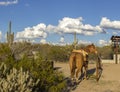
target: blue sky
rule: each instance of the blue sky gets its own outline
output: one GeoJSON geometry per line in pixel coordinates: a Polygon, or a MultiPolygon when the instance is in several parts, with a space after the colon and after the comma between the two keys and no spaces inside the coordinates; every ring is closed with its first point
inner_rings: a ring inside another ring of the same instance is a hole
{"type": "Polygon", "coordinates": [[[120,5],[120,0],[0,0],[0,27],[1,37],[2,35],[1,41],[5,41],[5,35],[8,29],[8,24],[11,19],[12,23],[12,30],[15,34],[15,40],[25,39],[29,39],[36,42],[41,42],[46,43],[44,42],[55,43],[72,43],[73,41],[73,33],[76,32],[77,34],[77,38],[79,43],[87,43],[104,44],[108,44],[111,36],[114,35],[120,35],[120,11],[119,13],[120,5]]]}

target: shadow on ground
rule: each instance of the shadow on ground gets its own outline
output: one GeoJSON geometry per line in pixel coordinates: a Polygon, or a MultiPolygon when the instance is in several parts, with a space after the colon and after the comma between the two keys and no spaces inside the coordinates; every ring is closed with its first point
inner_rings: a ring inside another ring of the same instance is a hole
{"type": "MultiPolygon", "coordinates": [[[[66,81],[67,85],[67,90],[64,92],[70,92],[71,90],[75,90],[76,89],[79,84],[80,86],[80,84],[84,79],[84,74],[82,74],[79,78],[79,82],[77,82],[74,80],[71,81],[70,77],[66,77],[64,80],[66,81]]],[[[89,80],[91,75],[92,76],[95,72],[96,70],[96,68],[91,68],[93,69],[90,69],[87,71],[88,77],[89,80]]],[[[87,80],[86,79],[86,81],[87,81],[87,80]]]]}
{"type": "MultiPolygon", "coordinates": [[[[63,81],[66,81],[67,86],[65,90],[62,92],[71,92],[69,91],[74,90],[79,86],[77,85],[81,85],[80,84],[84,79],[84,74],[81,74],[80,78],[79,76],[79,82],[74,81],[76,80],[71,80],[70,77],[66,77],[63,81]]],[[[87,72],[87,78],[88,80],[92,79],[96,80],[95,75],[93,78],[93,74],[96,72],[96,68],[91,68],[93,69],[89,69],[87,72]]],[[[58,70],[62,68],[63,67],[54,67],[54,70],[58,70]]],[[[100,79],[100,76],[99,77],[100,79]]],[[[87,81],[87,80],[86,79],[86,81],[87,81]]]]}
{"type": "Polygon", "coordinates": [[[58,70],[62,68],[63,67],[55,67],[52,69],[57,70],[58,70]]]}

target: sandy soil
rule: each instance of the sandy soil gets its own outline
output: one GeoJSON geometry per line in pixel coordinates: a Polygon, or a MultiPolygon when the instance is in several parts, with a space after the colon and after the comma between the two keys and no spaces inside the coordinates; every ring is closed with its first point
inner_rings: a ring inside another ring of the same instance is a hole
{"type": "MultiPolygon", "coordinates": [[[[77,85],[73,87],[73,86],[68,87],[71,89],[68,91],[73,92],[120,92],[120,64],[103,64],[103,69],[102,74],[99,80],[99,82],[96,82],[96,79],[91,77],[87,80],[83,80],[77,85]]],[[[56,63],[55,62],[54,67],[58,68],[58,70],[62,71],[66,78],[66,79],[69,78],[70,78],[70,73],[69,64],[67,63],[56,63]]],[[[89,64],[89,74],[91,71],[94,76],[95,74],[95,69],[96,65],[94,64],[89,64]]]]}

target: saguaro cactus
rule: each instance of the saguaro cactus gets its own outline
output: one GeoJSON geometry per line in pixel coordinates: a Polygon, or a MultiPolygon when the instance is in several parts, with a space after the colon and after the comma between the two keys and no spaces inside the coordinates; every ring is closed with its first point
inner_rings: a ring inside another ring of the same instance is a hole
{"type": "Polygon", "coordinates": [[[11,20],[9,23],[9,26],[7,34],[7,41],[9,45],[10,46],[11,46],[14,40],[14,31],[12,34],[11,29],[11,20]]]}
{"type": "Polygon", "coordinates": [[[76,37],[76,31],[74,34],[74,41],[73,44],[75,50],[78,43],[78,41],[76,37]]]}

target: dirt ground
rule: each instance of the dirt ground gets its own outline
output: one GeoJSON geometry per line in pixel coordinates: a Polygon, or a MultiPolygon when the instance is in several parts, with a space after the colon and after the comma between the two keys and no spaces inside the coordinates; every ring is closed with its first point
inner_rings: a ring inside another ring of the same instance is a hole
{"type": "MultiPolygon", "coordinates": [[[[69,89],[71,89],[68,91],[73,92],[120,92],[120,64],[103,64],[103,70],[100,78],[98,82],[96,82],[96,79],[92,77],[91,77],[87,80],[83,80],[77,85],[73,87],[73,86],[71,87],[70,85],[69,89]]],[[[67,79],[71,78],[70,77],[70,73],[69,64],[67,63],[58,63],[58,62],[54,64],[54,67],[58,68],[58,70],[62,71],[66,78],[67,79]]],[[[88,69],[89,68],[88,72],[90,73],[91,71],[91,74],[94,74],[91,76],[95,75],[95,71],[96,65],[94,64],[89,64],[89,65],[88,69]]]]}

